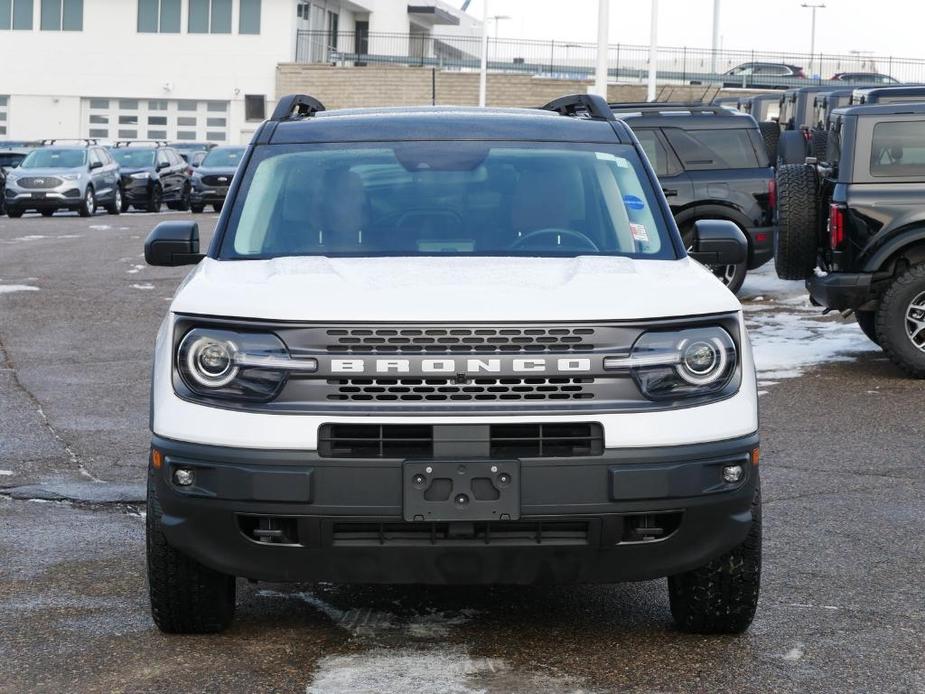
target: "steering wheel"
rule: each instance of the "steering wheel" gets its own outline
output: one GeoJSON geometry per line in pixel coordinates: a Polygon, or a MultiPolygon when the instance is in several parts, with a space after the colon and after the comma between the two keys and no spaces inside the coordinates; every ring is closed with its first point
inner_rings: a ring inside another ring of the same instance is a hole
{"type": "Polygon", "coordinates": [[[514,241],[510,247],[512,250],[522,248],[531,241],[537,238],[554,235],[562,237],[563,236],[578,242],[579,250],[583,247],[594,252],[599,252],[600,250],[596,243],[584,233],[574,230],[562,228],[544,228],[529,232],[514,241]]]}

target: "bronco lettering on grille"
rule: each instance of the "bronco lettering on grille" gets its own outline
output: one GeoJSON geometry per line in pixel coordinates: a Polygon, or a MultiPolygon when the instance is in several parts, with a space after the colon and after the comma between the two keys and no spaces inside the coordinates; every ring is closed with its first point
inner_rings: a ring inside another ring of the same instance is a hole
{"type": "MultiPolygon", "coordinates": [[[[435,374],[463,374],[498,373],[502,372],[502,359],[437,359],[422,359],[417,366],[422,373],[435,374]]],[[[514,358],[507,361],[510,371],[518,373],[561,373],[588,372],[592,370],[591,360],[587,358],[572,358],[567,357],[558,359],[534,358],[514,358]]],[[[411,373],[412,363],[410,359],[332,359],[330,363],[331,373],[411,373]]]]}

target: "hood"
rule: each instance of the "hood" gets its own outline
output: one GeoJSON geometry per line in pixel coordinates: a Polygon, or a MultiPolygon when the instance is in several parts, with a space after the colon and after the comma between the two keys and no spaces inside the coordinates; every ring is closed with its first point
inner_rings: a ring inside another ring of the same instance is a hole
{"type": "Polygon", "coordinates": [[[232,178],[237,171],[237,167],[205,167],[200,165],[200,166],[194,169],[194,171],[203,175],[226,175],[232,178]]]}
{"type": "Polygon", "coordinates": [[[216,260],[206,257],[179,288],[170,309],[179,313],[289,321],[464,321],[468,322],[525,321],[624,320],[700,315],[741,310],[738,300],[704,267],[689,258],[667,261],[588,256],[573,258],[351,258],[291,257],[268,260],[216,260]]]}
{"type": "Polygon", "coordinates": [[[20,166],[15,169],[18,176],[38,177],[47,176],[59,176],[67,174],[83,174],[87,173],[86,167],[66,168],[45,167],[41,168],[31,168],[25,169],[20,166]]]}

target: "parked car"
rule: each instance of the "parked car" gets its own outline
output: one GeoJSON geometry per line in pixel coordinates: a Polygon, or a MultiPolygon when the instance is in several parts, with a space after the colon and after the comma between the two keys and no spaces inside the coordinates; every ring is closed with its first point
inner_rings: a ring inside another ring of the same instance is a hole
{"type": "Polygon", "coordinates": [[[781,97],[779,116],[777,121],[780,132],[777,148],[776,164],[802,163],[810,153],[811,131],[814,115],[814,100],[816,95],[830,89],[820,86],[787,89],[781,97]]]}
{"type": "Polygon", "coordinates": [[[829,80],[836,81],[841,81],[869,85],[881,84],[892,85],[897,85],[902,83],[891,76],[885,74],[872,72],[840,72],[832,76],[829,80]]]}
{"type": "Polygon", "coordinates": [[[42,146],[42,142],[38,141],[18,140],[0,140],[0,149],[12,149],[33,148],[42,146]]]}
{"type": "Polygon", "coordinates": [[[4,148],[0,150],[0,215],[5,214],[5,206],[4,197],[5,183],[7,174],[18,167],[26,156],[32,151],[31,149],[15,148],[8,149],[4,148]]]}
{"type": "Polygon", "coordinates": [[[783,166],[779,173],[780,234],[776,260],[777,274],[786,279],[805,279],[814,303],[831,310],[853,311],[862,330],[885,351],[890,359],[910,375],[925,379],[925,104],[892,104],[848,107],[833,111],[828,162],[783,166]]]}
{"type": "Polygon", "coordinates": [[[216,212],[220,212],[224,203],[231,182],[246,150],[244,147],[215,147],[206,155],[192,176],[191,210],[195,213],[201,213],[206,205],[211,205],[216,212]]]}
{"type": "Polygon", "coordinates": [[[120,141],[110,152],[121,168],[122,202],[122,211],[126,211],[131,207],[149,212],[158,212],[164,203],[171,209],[185,211],[190,209],[191,182],[186,163],[174,149],[158,141],[120,141]]]}
{"type": "Polygon", "coordinates": [[[827,92],[821,92],[815,95],[813,102],[813,112],[808,151],[807,155],[823,161],[827,158],[828,136],[831,120],[831,115],[834,110],[849,105],[853,93],[853,89],[843,89],[827,92]]]}
{"type": "Polygon", "coordinates": [[[647,103],[643,104],[611,104],[615,115],[631,127],[653,165],[685,243],[691,245],[697,222],[702,219],[724,219],[735,223],[748,238],[748,256],[736,265],[710,267],[733,293],[739,290],[748,271],[762,266],[773,257],[775,177],[761,134],[754,119],[750,116],[721,107],[684,104],[647,103]]]}
{"type": "Polygon", "coordinates": [[[925,102],[925,85],[905,85],[897,87],[873,87],[855,88],[850,101],[850,105],[906,103],[925,102]]]}
{"type": "Polygon", "coordinates": [[[7,214],[14,218],[21,217],[27,210],[36,210],[46,217],[61,209],[75,210],[84,217],[94,215],[98,206],[103,206],[111,214],[119,214],[122,202],[118,164],[113,160],[108,151],[91,140],[78,144],[64,144],[60,141],[49,141],[48,146],[34,149],[25,157],[17,169],[7,174],[4,195],[7,214]]]}
{"type": "Polygon", "coordinates": [[[179,141],[167,143],[176,150],[185,161],[190,162],[190,155],[200,152],[207,152],[216,146],[216,143],[206,142],[179,141]]]}
{"type": "MultiPolygon", "coordinates": [[[[154,622],[165,632],[216,632],[228,627],[235,610],[236,576],[259,581],[445,584],[607,583],[667,576],[670,609],[681,630],[714,633],[742,632],[752,620],[758,599],[761,559],[757,381],[740,303],[687,253],[641,146],[600,97],[577,94],[537,110],[416,108],[328,112],[311,96],[285,97],[255,135],[204,258],[195,221],[161,222],[145,240],[146,261],[157,266],[197,265],[173,298],[155,344],[146,525],[148,581],[154,622]]],[[[747,254],[747,241],[734,223],[701,220],[691,255],[712,264],[738,264],[747,254]]]]}
{"type": "Polygon", "coordinates": [[[735,67],[723,73],[723,87],[728,88],[785,89],[792,87],[807,78],[802,67],[785,63],[763,62],[748,62],[735,67]]]}

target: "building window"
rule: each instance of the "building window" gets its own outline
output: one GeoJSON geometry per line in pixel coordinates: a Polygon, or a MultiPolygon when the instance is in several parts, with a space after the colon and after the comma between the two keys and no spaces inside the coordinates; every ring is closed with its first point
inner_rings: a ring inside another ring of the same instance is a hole
{"type": "Polygon", "coordinates": [[[83,0],[41,0],[40,25],[41,30],[63,31],[81,31],[83,27],[83,0]]]}
{"type": "Polygon", "coordinates": [[[0,30],[33,30],[33,13],[34,7],[33,0],[0,0],[0,30]]]}
{"type": "Polygon", "coordinates": [[[7,113],[8,109],[8,101],[9,97],[5,96],[0,96],[0,134],[7,135],[7,123],[8,117],[7,113]]]}
{"type": "Polygon", "coordinates": [[[232,0],[189,0],[188,33],[231,33],[232,19],[232,0]]]}
{"type": "Polygon", "coordinates": [[[181,0],[138,0],[138,31],[144,33],[179,33],[181,22],[181,0]]]}
{"type": "Polygon", "coordinates": [[[239,34],[260,34],[261,26],[261,0],[240,0],[239,29],[239,34]]]}
{"type": "Polygon", "coordinates": [[[336,51],[338,47],[339,21],[339,16],[337,13],[329,11],[328,14],[328,47],[332,50],[336,51]]]}
{"type": "Polygon", "coordinates": [[[245,119],[248,121],[263,121],[266,117],[266,100],[265,95],[245,95],[245,119]]]}

